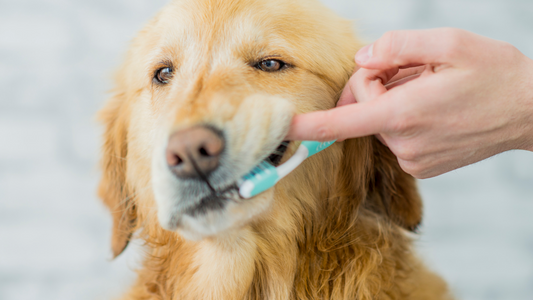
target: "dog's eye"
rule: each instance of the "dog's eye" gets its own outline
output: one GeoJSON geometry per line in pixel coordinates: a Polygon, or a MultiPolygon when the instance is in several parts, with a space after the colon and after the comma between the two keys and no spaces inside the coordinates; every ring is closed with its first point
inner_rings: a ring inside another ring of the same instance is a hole
{"type": "Polygon", "coordinates": [[[167,84],[171,80],[173,75],[173,71],[172,68],[168,67],[164,67],[166,68],[162,68],[157,71],[154,78],[158,83],[163,84],[167,84]]]}
{"type": "Polygon", "coordinates": [[[269,60],[264,60],[260,62],[257,66],[260,70],[267,72],[273,72],[278,71],[286,67],[286,63],[282,61],[273,59],[267,59],[269,60]]]}

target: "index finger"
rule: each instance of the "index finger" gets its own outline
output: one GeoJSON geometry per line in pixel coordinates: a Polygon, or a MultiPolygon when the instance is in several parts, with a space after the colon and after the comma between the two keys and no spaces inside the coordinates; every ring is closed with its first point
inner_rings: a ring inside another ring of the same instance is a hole
{"type": "Polygon", "coordinates": [[[327,141],[338,139],[354,138],[376,134],[385,131],[393,112],[392,106],[384,99],[375,99],[377,100],[360,103],[356,103],[339,107],[325,111],[320,111],[294,116],[287,138],[289,140],[304,140],[327,141]]]}

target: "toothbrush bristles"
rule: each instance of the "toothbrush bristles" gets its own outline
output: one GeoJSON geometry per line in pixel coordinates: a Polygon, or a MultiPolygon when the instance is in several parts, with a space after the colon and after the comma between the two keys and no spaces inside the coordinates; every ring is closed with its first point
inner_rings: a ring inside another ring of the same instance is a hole
{"type": "Polygon", "coordinates": [[[272,164],[266,161],[262,161],[248,173],[247,174],[243,176],[244,181],[249,180],[251,180],[259,176],[260,178],[260,175],[266,173],[264,172],[269,173],[268,171],[271,167],[272,169],[272,164]]]}

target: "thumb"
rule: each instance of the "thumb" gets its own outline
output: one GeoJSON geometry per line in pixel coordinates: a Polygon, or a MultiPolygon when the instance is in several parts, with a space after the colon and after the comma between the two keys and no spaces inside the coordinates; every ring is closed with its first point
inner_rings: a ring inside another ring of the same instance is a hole
{"type": "Polygon", "coordinates": [[[400,67],[410,67],[431,64],[453,64],[458,57],[453,55],[460,50],[458,46],[468,33],[464,30],[449,28],[438,28],[440,29],[419,30],[391,31],[386,33],[374,43],[363,48],[357,53],[355,59],[358,65],[367,69],[378,69],[382,70],[400,67]]]}

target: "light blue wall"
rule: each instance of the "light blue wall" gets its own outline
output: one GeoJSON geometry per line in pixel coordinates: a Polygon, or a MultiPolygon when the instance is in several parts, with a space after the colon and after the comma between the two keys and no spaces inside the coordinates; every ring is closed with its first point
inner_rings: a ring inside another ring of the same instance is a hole
{"type": "MultiPolygon", "coordinates": [[[[15,0],[0,0],[0,300],[51,300],[92,299],[117,295],[133,276],[129,269],[135,265],[135,249],[131,249],[114,262],[109,262],[110,255],[108,247],[110,220],[107,212],[96,199],[95,190],[98,174],[96,166],[100,131],[93,120],[94,113],[104,100],[110,85],[111,72],[118,64],[128,42],[147,19],[167,1],[160,0],[15,0]]],[[[425,221],[416,244],[429,265],[443,275],[462,299],[533,299],[533,153],[513,152],[500,155],[478,164],[420,183],[426,204],[425,221]]],[[[370,42],[388,30],[427,28],[446,26],[459,27],[514,44],[528,56],[533,57],[533,1],[521,0],[338,0],[324,2],[345,17],[355,20],[361,37],[370,42]]]]}

